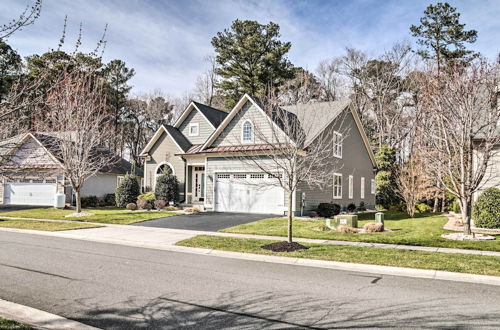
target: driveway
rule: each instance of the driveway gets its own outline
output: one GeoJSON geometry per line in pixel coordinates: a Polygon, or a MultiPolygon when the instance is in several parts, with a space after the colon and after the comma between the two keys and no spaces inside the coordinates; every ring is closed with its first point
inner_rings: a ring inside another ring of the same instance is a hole
{"type": "Polygon", "coordinates": [[[275,217],[277,215],[263,214],[233,213],[208,212],[202,213],[181,215],[157,219],[135,223],[131,225],[164,228],[206,231],[217,231],[221,229],[227,228],[263,219],[275,217]]]}

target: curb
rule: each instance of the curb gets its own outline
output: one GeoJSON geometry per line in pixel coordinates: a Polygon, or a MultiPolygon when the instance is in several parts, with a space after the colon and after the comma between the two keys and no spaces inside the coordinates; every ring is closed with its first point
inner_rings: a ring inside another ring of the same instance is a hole
{"type": "Polygon", "coordinates": [[[0,316],[22,323],[30,325],[39,329],[55,330],[62,329],[89,330],[99,330],[99,328],[94,327],[75,321],[63,317],[26,306],[7,301],[0,299],[0,316]]]}
{"type": "Polygon", "coordinates": [[[189,253],[244,260],[292,265],[332,269],[339,270],[381,274],[385,275],[453,281],[500,286],[500,277],[465,273],[459,273],[435,270],[420,269],[400,267],[330,261],[311,259],[274,256],[218,250],[202,248],[196,248],[163,244],[139,243],[132,241],[126,241],[108,238],[104,239],[96,239],[85,236],[68,237],[63,234],[56,234],[59,232],[45,232],[7,228],[0,228],[0,231],[4,231],[45,236],[49,236],[70,239],[75,239],[94,242],[127,246],[183,253],[189,253]]]}

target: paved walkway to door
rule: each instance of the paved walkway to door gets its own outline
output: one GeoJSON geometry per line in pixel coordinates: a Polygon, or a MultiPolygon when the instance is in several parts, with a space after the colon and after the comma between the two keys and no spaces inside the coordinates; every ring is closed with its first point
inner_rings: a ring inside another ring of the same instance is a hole
{"type": "Polygon", "coordinates": [[[130,225],[161,228],[180,229],[202,231],[211,231],[215,232],[219,230],[263,219],[276,217],[276,215],[264,214],[232,213],[205,212],[204,213],[188,214],[156,219],[135,223],[130,225]]]}

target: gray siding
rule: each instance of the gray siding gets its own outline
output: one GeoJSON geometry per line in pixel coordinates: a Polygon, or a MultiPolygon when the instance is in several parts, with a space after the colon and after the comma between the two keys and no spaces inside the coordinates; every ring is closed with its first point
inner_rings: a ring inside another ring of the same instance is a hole
{"type": "Polygon", "coordinates": [[[151,160],[146,161],[144,166],[145,178],[145,190],[152,190],[155,182],[155,172],[158,165],[163,162],[167,162],[171,164],[174,170],[174,172],[180,184],[180,193],[184,195],[185,171],[185,164],[181,157],[174,155],[182,152],[177,146],[170,136],[167,135],[167,133],[163,133],[150,150],[151,160]]]}
{"type": "Polygon", "coordinates": [[[113,174],[97,174],[87,179],[84,184],[81,190],[81,197],[94,196],[100,197],[104,197],[106,194],[115,193],[116,188],[117,184],[117,175],[113,174]]]}
{"type": "MultiPolygon", "coordinates": [[[[494,149],[492,157],[491,157],[484,177],[477,192],[475,193],[474,198],[476,200],[484,190],[493,187],[500,188],[500,145],[496,145],[494,149]]],[[[477,167],[477,154],[475,154],[474,161],[477,167]]]]}
{"type": "Polygon", "coordinates": [[[334,122],[327,128],[328,132],[332,132],[337,131],[343,134],[343,148],[342,159],[336,158],[332,159],[330,171],[335,170],[336,173],[342,174],[342,199],[333,199],[333,178],[327,182],[325,188],[321,189],[313,187],[309,187],[305,184],[301,184],[296,197],[298,211],[302,209],[301,196],[302,192],[306,193],[304,209],[305,212],[316,209],[319,203],[324,202],[333,202],[345,207],[350,203],[354,203],[358,206],[362,200],[368,206],[373,207],[375,204],[375,194],[371,194],[371,181],[375,176],[372,163],[354,119],[351,113],[346,111],[342,116],[341,119],[334,122]],[[349,175],[353,175],[353,198],[349,199],[349,186],[348,179],[349,175]],[[365,178],[365,195],[363,199],[361,197],[361,177],[365,178]]]}
{"type": "Polygon", "coordinates": [[[212,133],[214,129],[204,116],[204,115],[197,110],[198,109],[193,109],[188,116],[182,123],[178,128],[181,133],[186,137],[191,144],[201,144],[205,143],[208,138],[212,133]],[[199,136],[189,136],[189,124],[198,122],[199,126],[199,136]]]}
{"type": "MultiPolygon", "coordinates": [[[[242,107],[242,108],[224,129],[211,146],[222,146],[241,145],[242,124],[248,119],[252,122],[254,129],[254,141],[247,144],[263,144],[267,142],[275,140],[273,135],[276,135],[276,130],[273,131],[272,124],[266,115],[249,101],[247,101],[242,107]]],[[[285,138],[280,136],[279,141],[285,138]]]]}

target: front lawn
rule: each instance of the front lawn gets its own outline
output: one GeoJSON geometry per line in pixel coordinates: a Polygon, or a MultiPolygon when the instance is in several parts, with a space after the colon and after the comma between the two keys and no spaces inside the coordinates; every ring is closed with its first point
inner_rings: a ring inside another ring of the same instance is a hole
{"type": "MultiPolygon", "coordinates": [[[[332,231],[323,231],[317,230],[325,224],[325,220],[301,220],[295,219],[293,222],[294,237],[364,242],[424,246],[500,251],[500,237],[493,241],[452,241],[442,238],[440,234],[451,232],[443,229],[443,225],[447,222],[447,218],[441,215],[431,214],[417,215],[417,218],[409,218],[405,213],[397,212],[386,212],[385,217],[385,227],[392,230],[393,232],[365,234],[345,234],[332,231]]],[[[287,220],[284,218],[269,218],[221,230],[221,232],[279,236],[287,236],[287,220]]],[[[359,218],[358,226],[362,226],[368,222],[374,222],[374,214],[362,214],[359,218]]]]}
{"type": "Polygon", "coordinates": [[[0,330],[8,329],[12,330],[16,329],[25,330],[34,329],[34,328],[30,326],[25,324],[21,324],[15,321],[10,320],[0,317],[0,330]]]}
{"type": "Polygon", "coordinates": [[[164,211],[131,211],[120,208],[102,208],[84,209],[83,212],[93,213],[93,216],[79,217],[73,217],[67,218],[64,216],[76,212],[73,210],[63,210],[51,208],[39,208],[37,209],[30,209],[0,213],[0,220],[2,216],[9,217],[30,218],[39,219],[62,220],[78,221],[102,223],[115,224],[127,224],[177,215],[179,213],[164,211]]]}
{"type": "Polygon", "coordinates": [[[277,241],[201,235],[175,243],[182,246],[241,252],[290,257],[368,264],[438,270],[456,272],[500,276],[500,258],[489,256],[458,254],[392,249],[380,249],[376,248],[302,243],[310,249],[291,252],[274,252],[261,248],[261,246],[277,241]]]}
{"type": "Polygon", "coordinates": [[[80,223],[67,223],[57,222],[43,221],[21,220],[0,220],[0,227],[7,228],[24,229],[46,231],[58,231],[78,229],[98,228],[99,226],[90,224],[80,223]]]}

